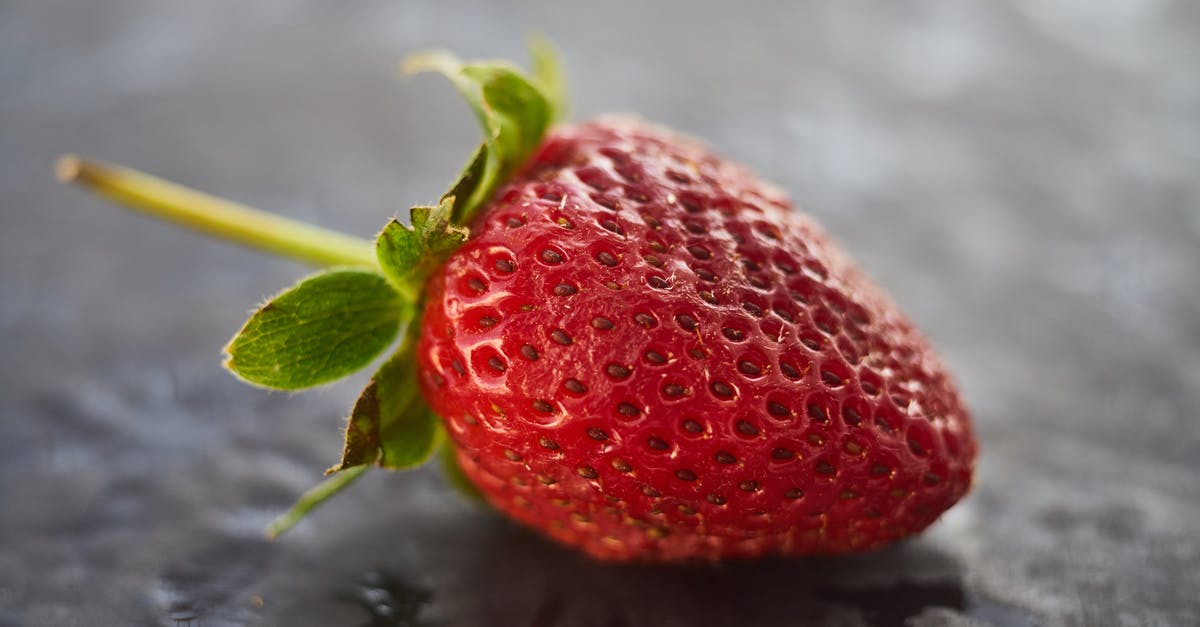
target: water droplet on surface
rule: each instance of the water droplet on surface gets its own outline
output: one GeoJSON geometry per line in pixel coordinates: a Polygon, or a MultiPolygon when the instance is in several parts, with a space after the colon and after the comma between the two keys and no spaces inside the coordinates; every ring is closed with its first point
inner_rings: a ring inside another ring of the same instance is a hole
{"type": "Polygon", "coordinates": [[[342,597],[344,601],[357,605],[367,612],[370,621],[364,624],[371,627],[412,627],[428,624],[421,619],[422,610],[432,599],[432,593],[427,589],[412,584],[382,570],[372,570],[363,575],[342,597]]]}

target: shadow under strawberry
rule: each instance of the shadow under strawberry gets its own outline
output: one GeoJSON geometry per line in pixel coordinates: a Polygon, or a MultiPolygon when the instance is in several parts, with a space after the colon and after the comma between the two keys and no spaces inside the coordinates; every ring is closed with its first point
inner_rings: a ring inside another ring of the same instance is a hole
{"type": "Polygon", "coordinates": [[[397,533],[398,526],[373,524],[347,535],[328,551],[348,558],[341,566],[343,580],[328,580],[327,598],[347,599],[346,593],[367,580],[391,581],[404,598],[421,600],[402,622],[389,622],[362,602],[365,596],[347,600],[366,610],[367,625],[507,625],[537,627],[633,627],[643,625],[719,626],[844,625],[902,626],[913,617],[929,614],[958,618],[967,617],[1000,627],[1027,627],[1041,623],[1025,610],[988,599],[964,586],[965,567],[925,538],[907,541],[875,553],[833,558],[775,559],[680,565],[600,563],[550,542],[495,515],[480,510],[448,516],[414,513],[402,523],[411,526],[402,542],[385,542],[397,533]],[[357,570],[350,568],[356,558],[364,560],[357,570]]]}

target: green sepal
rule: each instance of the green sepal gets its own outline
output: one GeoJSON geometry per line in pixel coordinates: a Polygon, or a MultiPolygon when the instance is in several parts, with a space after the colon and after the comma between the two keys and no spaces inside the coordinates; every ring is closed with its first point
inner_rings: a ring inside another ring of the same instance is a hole
{"type": "Polygon", "coordinates": [[[342,458],[338,464],[328,469],[327,474],[343,471],[356,466],[371,464],[377,461],[379,457],[380,436],[379,431],[380,402],[378,390],[379,373],[376,373],[357,398],[347,423],[342,458]]]}
{"type": "Polygon", "coordinates": [[[422,465],[441,447],[445,437],[440,421],[432,412],[421,397],[417,386],[414,354],[419,326],[409,325],[396,352],[375,373],[357,400],[347,425],[342,461],[326,471],[329,477],[305,493],[289,511],[275,520],[268,528],[268,535],[273,538],[295,525],[312,509],[349,485],[374,464],[389,469],[400,470],[422,465]]]}
{"type": "Polygon", "coordinates": [[[466,227],[501,184],[515,174],[536,151],[549,127],[563,116],[566,101],[563,74],[556,54],[546,39],[530,41],[533,77],[507,63],[495,61],[464,63],[448,53],[435,52],[410,58],[405,67],[408,72],[435,71],[447,76],[470,105],[483,127],[483,140],[451,187],[436,205],[412,207],[408,226],[394,218],[378,235],[375,245],[380,272],[335,270],[310,277],[271,300],[256,312],[227,348],[227,368],[253,384],[282,389],[298,389],[330,381],[364,367],[393,341],[402,326],[408,325],[397,351],[377,371],[358,398],[348,420],[342,460],[328,471],[330,477],[304,494],[295,506],[270,526],[272,537],[296,524],[309,511],[351,483],[373,464],[393,470],[423,465],[440,448],[443,468],[451,483],[463,494],[481,500],[480,494],[460,470],[440,421],[419,394],[415,361],[423,287],[428,275],[470,236],[466,227]]]}
{"type": "Polygon", "coordinates": [[[565,117],[568,107],[568,96],[565,75],[558,52],[548,38],[543,35],[534,35],[528,38],[527,45],[530,55],[533,75],[539,82],[551,105],[552,117],[552,122],[559,122],[565,117]]]}
{"type": "Polygon", "coordinates": [[[441,73],[451,81],[474,111],[484,131],[483,145],[471,159],[449,194],[456,196],[452,218],[455,224],[468,225],[477,211],[492,195],[497,187],[527,161],[541,141],[547,129],[559,115],[557,99],[562,97],[549,91],[560,87],[561,81],[553,78],[558,66],[549,47],[536,48],[533,56],[542,78],[532,78],[511,64],[502,61],[464,62],[446,52],[431,52],[413,56],[406,60],[404,68],[409,73],[431,71],[441,73]]]}
{"type": "Polygon", "coordinates": [[[437,206],[415,206],[410,211],[410,227],[393,218],[378,235],[376,242],[376,252],[379,265],[394,287],[412,301],[417,301],[425,279],[447,256],[465,242],[469,234],[468,229],[454,224],[450,221],[456,197],[447,195],[437,206]]]}
{"type": "Polygon", "coordinates": [[[255,312],[225,348],[225,367],[248,383],[273,389],[294,390],[320,385],[343,377],[366,366],[394,341],[405,317],[410,315],[411,305],[377,272],[360,269],[333,269],[311,275],[269,300],[255,312]]]}
{"type": "Polygon", "coordinates": [[[373,376],[357,400],[348,421],[342,460],[328,472],[341,471],[355,466],[374,463],[388,469],[401,469],[419,466],[428,460],[441,442],[442,434],[439,419],[431,411],[421,396],[416,378],[415,351],[418,326],[410,326],[395,354],[385,362],[373,376]]]}
{"type": "Polygon", "coordinates": [[[392,421],[385,420],[381,427],[380,455],[378,466],[392,470],[401,470],[420,466],[429,460],[438,449],[445,436],[439,417],[423,403],[402,415],[394,416],[392,421]]]}
{"type": "Polygon", "coordinates": [[[531,78],[512,65],[501,62],[463,62],[444,52],[433,52],[411,57],[404,66],[408,72],[437,71],[448,77],[472,107],[483,127],[484,139],[451,187],[435,205],[412,207],[408,226],[395,218],[381,231],[376,241],[377,259],[385,275],[401,293],[415,302],[427,276],[470,236],[467,227],[476,211],[492,196],[497,186],[512,175],[530,156],[540,143],[547,129],[561,112],[562,90],[562,73],[553,49],[546,40],[535,40],[530,43],[535,75],[531,78]]]}

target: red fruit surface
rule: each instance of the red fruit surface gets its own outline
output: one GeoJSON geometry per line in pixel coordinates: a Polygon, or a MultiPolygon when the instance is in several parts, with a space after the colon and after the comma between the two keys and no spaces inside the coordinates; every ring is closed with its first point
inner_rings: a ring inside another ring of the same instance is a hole
{"type": "Polygon", "coordinates": [[[976,446],[968,415],[947,372],[919,333],[810,219],[793,211],[783,194],[693,141],[637,121],[608,119],[552,132],[519,177],[502,189],[473,226],[473,235],[430,280],[418,360],[423,394],[448,427],[462,469],[496,508],[543,533],[601,559],[660,561],[863,551],[920,531],[963,496],[970,486],[976,446]]]}

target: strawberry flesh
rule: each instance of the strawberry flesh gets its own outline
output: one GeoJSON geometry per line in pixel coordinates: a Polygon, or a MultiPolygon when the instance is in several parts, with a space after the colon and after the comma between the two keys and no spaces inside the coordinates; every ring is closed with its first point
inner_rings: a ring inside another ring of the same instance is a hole
{"type": "Polygon", "coordinates": [[[498,192],[473,225],[473,235],[429,281],[418,360],[423,395],[446,424],[462,470],[495,507],[529,526],[602,560],[668,561],[867,551],[924,529],[968,491],[977,450],[968,415],[949,375],[922,336],[810,219],[794,211],[783,194],[689,139],[635,120],[605,119],[552,132],[521,174],[498,192]]]}

